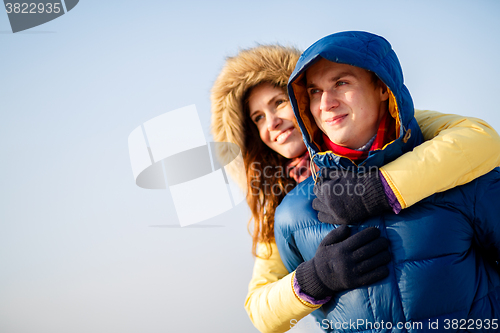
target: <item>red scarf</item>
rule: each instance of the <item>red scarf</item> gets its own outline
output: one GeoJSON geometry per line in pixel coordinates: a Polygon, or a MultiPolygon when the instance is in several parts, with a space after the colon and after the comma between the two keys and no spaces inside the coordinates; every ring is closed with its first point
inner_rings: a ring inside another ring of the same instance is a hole
{"type": "Polygon", "coordinates": [[[374,141],[369,149],[362,151],[352,149],[340,146],[334,143],[323,133],[324,145],[325,150],[331,150],[334,154],[346,157],[350,159],[355,162],[361,161],[367,158],[369,152],[377,149],[381,149],[388,143],[396,139],[396,120],[386,112],[380,122],[380,124],[374,141]]]}
{"type": "Polygon", "coordinates": [[[287,170],[290,177],[294,179],[298,183],[299,183],[308,178],[311,175],[309,154],[306,150],[305,154],[295,158],[290,161],[287,166],[287,170]]]}

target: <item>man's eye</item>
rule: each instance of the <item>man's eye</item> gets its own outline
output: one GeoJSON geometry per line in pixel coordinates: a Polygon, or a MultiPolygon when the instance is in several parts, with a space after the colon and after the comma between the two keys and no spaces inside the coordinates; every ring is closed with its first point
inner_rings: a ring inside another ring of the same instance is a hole
{"type": "Polygon", "coordinates": [[[318,89],[310,89],[309,91],[309,95],[313,95],[318,93],[321,91],[318,89]]]}
{"type": "Polygon", "coordinates": [[[276,101],[276,105],[275,106],[277,107],[281,105],[282,106],[289,101],[286,99],[279,99],[276,101]]]}
{"type": "Polygon", "coordinates": [[[348,83],[344,81],[339,81],[335,84],[338,86],[346,85],[348,83]]]}

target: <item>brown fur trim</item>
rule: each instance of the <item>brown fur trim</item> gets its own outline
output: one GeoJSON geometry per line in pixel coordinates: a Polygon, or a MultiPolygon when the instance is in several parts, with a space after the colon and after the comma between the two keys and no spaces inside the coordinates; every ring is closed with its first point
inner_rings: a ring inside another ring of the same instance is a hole
{"type": "MultiPolygon", "coordinates": [[[[212,112],[211,129],[213,137],[216,142],[231,142],[237,144],[244,151],[245,134],[244,121],[244,99],[248,90],[263,82],[267,82],[285,89],[289,78],[301,53],[297,49],[278,45],[261,45],[254,48],[243,50],[233,57],[229,57],[214,84],[211,91],[211,108],[212,112]]],[[[244,166],[232,164],[228,170],[230,175],[245,192],[247,187],[244,166]]],[[[223,162],[234,155],[228,150],[218,152],[220,158],[223,162]]]]}

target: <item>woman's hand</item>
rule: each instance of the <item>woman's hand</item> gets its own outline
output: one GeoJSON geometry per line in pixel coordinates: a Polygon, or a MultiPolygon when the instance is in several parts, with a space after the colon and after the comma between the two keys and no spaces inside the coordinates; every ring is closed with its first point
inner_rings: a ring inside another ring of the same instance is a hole
{"type": "Polygon", "coordinates": [[[314,257],[310,260],[302,263],[297,267],[295,276],[302,292],[318,300],[324,299],[338,292],[371,284],[388,276],[390,271],[386,265],[392,260],[388,249],[389,243],[387,239],[380,237],[380,230],[373,226],[351,236],[349,226],[343,225],[328,233],[320,244],[314,257]]]}
{"type": "Polygon", "coordinates": [[[391,209],[384,190],[380,177],[382,177],[377,169],[366,173],[358,173],[347,170],[330,169],[323,169],[321,174],[320,179],[314,188],[314,192],[317,197],[313,201],[312,208],[318,211],[318,218],[322,223],[337,224],[358,224],[370,217],[382,214],[383,212],[391,209]]]}

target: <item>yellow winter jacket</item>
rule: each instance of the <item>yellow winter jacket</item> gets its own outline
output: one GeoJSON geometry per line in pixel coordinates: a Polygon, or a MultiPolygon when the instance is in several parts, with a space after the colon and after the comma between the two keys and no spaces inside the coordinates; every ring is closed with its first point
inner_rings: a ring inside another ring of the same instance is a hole
{"type": "MultiPolygon", "coordinates": [[[[487,123],[479,119],[439,113],[440,112],[415,110],[415,116],[419,124],[426,142],[416,147],[413,151],[403,155],[380,169],[398,199],[403,209],[431,195],[466,183],[490,171],[495,167],[500,165],[500,137],[487,123]]],[[[293,287],[293,280],[295,272],[289,273],[282,262],[275,243],[257,245],[258,256],[255,261],[253,273],[245,303],[245,307],[250,318],[257,329],[262,332],[284,332],[292,328],[295,323],[319,307],[299,298],[293,287]],[[268,256],[269,250],[273,251],[269,259],[262,259],[268,256]]]]}

